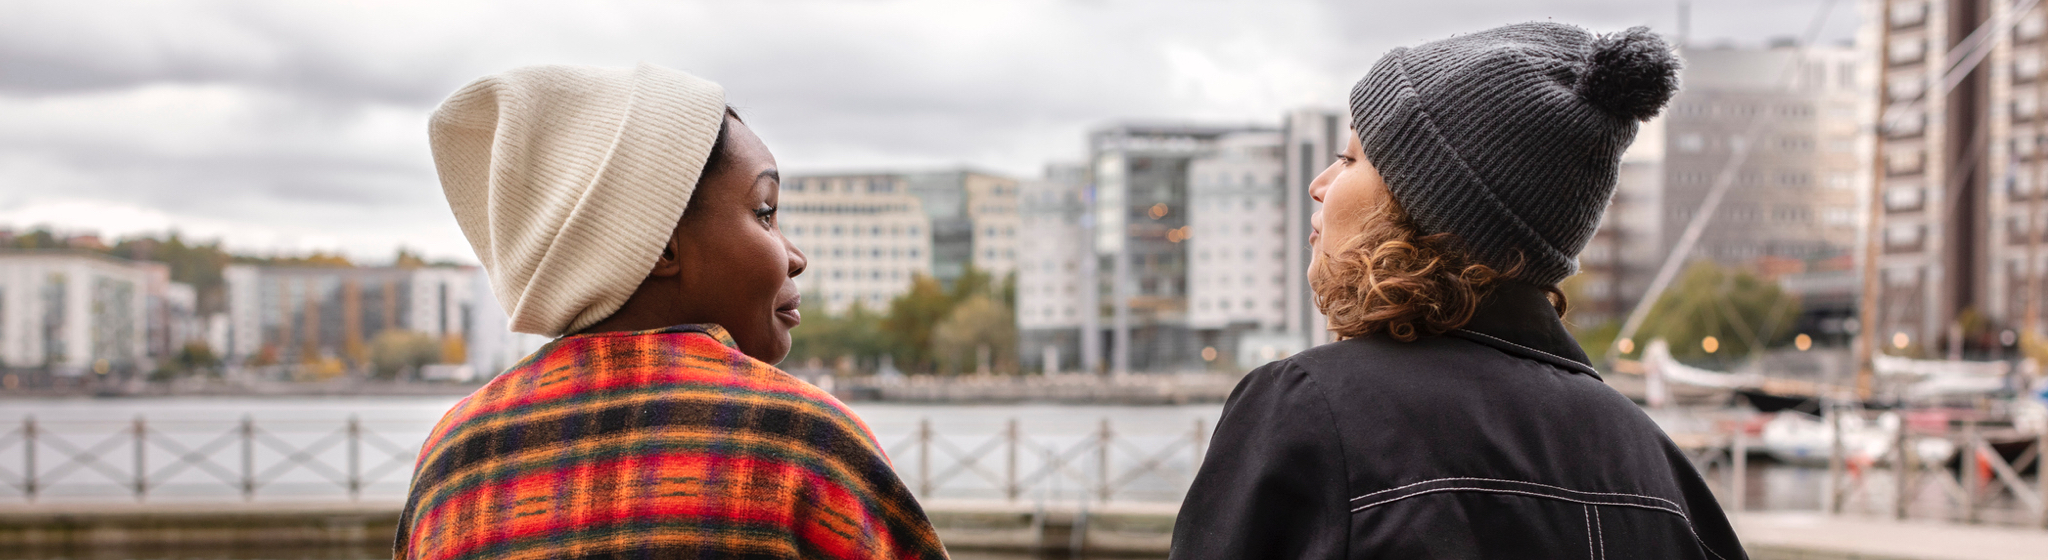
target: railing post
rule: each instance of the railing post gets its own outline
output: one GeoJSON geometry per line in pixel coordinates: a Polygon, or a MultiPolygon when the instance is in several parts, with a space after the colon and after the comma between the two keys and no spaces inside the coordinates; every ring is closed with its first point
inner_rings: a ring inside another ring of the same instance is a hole
{"type": "Polygon", "coordinates": [[[1964,423],[1963,445],[1959,446],[1963,454],[1960,466],[1963,472],[1959,473],[1963,488],[1962,498],[1963,502],[1964,518],[1967,522],[1974,523],[1978,520],[1977,497],[1979,482],[1978,472],[1979,466],[1977,446],[1978,440],[1975,420],[1969,420],[1964,423]]]}
{"type": "Polygon", "coordinates": [[[1731,476],[1732,508],[1731,513],[1735,515],[1742,515],[1746,509],[1747,475],[1746,471],[1747,463],[1747,450],[1746,429],[1738,427],[1735,432],[1729,451],[1731,460],[1731,476]]]}
{"type": "Polygon", "coordinates": [[[25,416],[24,425],[24,492],[28,502],[33,503],[37,497],[38,487],[36,457],[35,451],[37,446],[37,425],[33,416],[25,416]]]}
{"type": "Polygon", "coordinates": [[[931,499],[931,459],[930,446],[932,434],[930,420],[927,416],[920,420],[918,435],[919,459],[920,463],[919,474],[919,499],[926,500],[931,499]]]}
{"type": "Polygon", "coordinates": [[[1829,443],[1830,447],[1827,480],[1827,492],[1823,495],[1825,509],[1832,514],[1840,514],[1842,509],[1842,487],[1841,480],[1843,468],[1844,452],[1841,431],[1840,410],[1830,402],[1826,408],[1827,421],[1829,426],[1829,443]]]}
{"type": "Polygon", "coordinates": [[[1106,502],[1110,500],[1112,494],[1111,479],[1111,460],[1110,456],[1113,434],[1108,417],[1104,417],[1101,421],[1101,431],[1098,443],[1099,465],[1099,496],[1101,501],[1106,502]]]}
{"type": "Polygon", "coordinates": [[[348,485],[351,501],[359,500],[362,483],[361,479],[360,458],[360,424],[358,415],[351,414],[348,420],[347,430],[348,438],[348,485]]]}
{"type": "Polygon", "coordinates": [[[1912,448],[1912,439],[1909,426],[1902,418],[1893,446],[1896,456],[1893,465],[1895,492],[1894,518],[1898,520],[1907,519],[1911,502],[1912,486],[1911,482],[1917,471],[1915,462],[1917,458],[1917,450],[1912,448]]]}
{"type": "Polygon", "coordinates": [[[2035,447],[2036,452],[2034,464],[2037,472],[2037,494],[2040,499],[2041,509],[2039,519],[2039,526],[2044,529],[2048,529],[2048,432],[2037,436],[2035,447]]]}
{"type": "Polygon", "coordinates": [[[253,496],[255,489],[254,452],[253,445],[254,433],[253,418],[245,413],[241,425],[241,466],[242,474],[241,489],[245,501],[253,501],[253,496]]]}
{"type": "Polygon", "coordinates": [[[134,463],[133,484],[135,499],[139,502],[144,501],[147,489],[147,474],[145,458],[146,454],[146,425],[143,416],[137,415],[133,423],[134,449],[133,465],[134,463]]]}
{"type": "Polygon", "coordinates": [[[1006,435],[1006,461],[1005,482],[1004,486],[1007,499],[1014,502],[1019,497],[1020,491],[1017,480],[1019,425],[1018,420],[1013,417],[1008,420],[1006,435]]]}
{"type": "Polygon", "coordinates": [[[1206,431],[1204,419],[1196,418],[1194,422],[1194,430],[1192,434],[1192,452],[1191,473],[1198,473],[1199,469],[1205,458],[1206,431]]]}

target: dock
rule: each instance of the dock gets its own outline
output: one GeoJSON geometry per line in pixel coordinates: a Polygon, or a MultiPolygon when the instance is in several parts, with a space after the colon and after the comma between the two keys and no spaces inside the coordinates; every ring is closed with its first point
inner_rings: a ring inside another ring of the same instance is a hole
{"type": "MultiPolygon", "coordinates": [[[[387,546],[393,538],[401,504],[394,502],[324,503],[255,503],[0,504],[0,549],[20,551],[197,547],[270,548],[356,546],[368,548],[387,546]]],[[[1815,512],[1751,513],[1735,517],[1736,527],[1752,559],[1771,560],[2039,560],[2048,549],[2048,529],[1992,526],[1825,515],[1815,512]]],[[[942,539],[952,550],[1003,552],[1080,552],[1093,555],[1160,558],[1168,551],[1177,504],[1156,503],[1098,504],[1040,504],[1008,501],[934,500],[924,504],[942,539]]]]}

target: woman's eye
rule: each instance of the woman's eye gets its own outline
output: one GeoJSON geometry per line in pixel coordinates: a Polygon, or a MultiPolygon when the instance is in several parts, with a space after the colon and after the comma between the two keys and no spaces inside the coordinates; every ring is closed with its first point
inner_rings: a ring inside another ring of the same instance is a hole
{"type": "Polygon", "coordinates": [[[775,207],[764,207],[755,211],[756,219],[768,225],[773,225],[777,210],[775,207]]]}

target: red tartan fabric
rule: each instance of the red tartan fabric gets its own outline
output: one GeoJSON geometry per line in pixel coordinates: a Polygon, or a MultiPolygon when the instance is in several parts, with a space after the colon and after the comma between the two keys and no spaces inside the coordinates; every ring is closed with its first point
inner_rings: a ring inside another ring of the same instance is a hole
{"type": "Polygon", "coordinates": [[[921,509],[891,469],[868,428],[831,395],[738,352],[726,332],[714,325],[688,325],[651,331],[571,336],[552,342],[448,411],[424,443],[398,533],[396,559],[645,558],[945,558],[945,552],[921,509]]]}

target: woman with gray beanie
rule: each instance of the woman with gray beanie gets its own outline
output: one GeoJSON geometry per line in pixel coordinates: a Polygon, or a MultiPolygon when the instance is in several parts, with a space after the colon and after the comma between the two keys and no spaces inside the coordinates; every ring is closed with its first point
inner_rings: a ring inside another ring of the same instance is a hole
{"type": "Polygon", "coordinates": [[[1173,558],[1681,558],[1726,560],[1746,557],[1727,519],[1687,458],[1637,406],[1605,384],[1561,322],[1567,303],[1555,284],[1571,275],[1615,188],[1620,155],[1633,142],[1640,121],[1655,116],[1676,90],[1679,62],[1665,43],[1643,27],[1601,36],[1562,24],[1529,22],[1393,50],[1352,89],[1350,144],[1309,188],[1324,208],[1312,218],[1310,282],[1337,341],[1267,365],[1248,374],[1226,403],[1211,449],[1180,511],[1173,538],[1173,558]]]}

